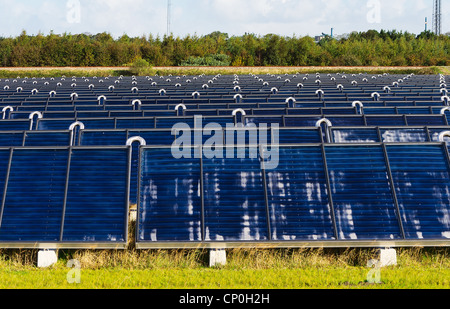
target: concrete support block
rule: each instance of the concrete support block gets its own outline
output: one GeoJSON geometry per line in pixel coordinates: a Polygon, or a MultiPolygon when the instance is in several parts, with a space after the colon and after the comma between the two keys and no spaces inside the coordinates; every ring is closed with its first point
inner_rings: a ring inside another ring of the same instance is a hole
{"type": "Polygon", "coordinates": [[[222,266],[226,265],[226,250],[224,249],[211,249],[210,252],[210,261],[209,266],[212,267],[222,266]]]}
{"type": "Polygon", "coordinates": [[[57,259],[58,261],[56,250],[42,250],[38,252],[38,259],[37,264],[38,268],[47,268],[57,263],[57,259]]]}
{"type": "Polygon", "coordinates": [[[384,267],[395,266],[397,265],[397,254],[395,249],[381,249],[380,252],[380,267],[384,267]]]}

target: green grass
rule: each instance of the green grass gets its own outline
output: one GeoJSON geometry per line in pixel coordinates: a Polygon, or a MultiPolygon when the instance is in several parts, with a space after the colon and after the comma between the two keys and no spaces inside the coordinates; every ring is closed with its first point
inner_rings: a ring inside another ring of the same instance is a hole
{"type": "Polygon", "coordinates": [[[58,264],[48,269],[38,269],[35,265],[36,251],[0,251],[0,289],[325,289],[450,289],[450,251],[446,249],[400,249],[398,253],[399,265],[381,269],[381,284],[367,284],[367,276],[370,269],[366,267],[368,261],[376,256],[376,250],[331,250],[307,249],[290,250],[284,249],[272,250],[231,250],[227,252],[228,265],[218,268],[209,268],[207,264],[208,251],[170,250],[137,251],[132,249],[125,251],[60,251],[58,264]],[[81,284],[69,284],[66,278],[70,269],[66,267],[68,259],[79,259],[81,266],[81,284]]]}

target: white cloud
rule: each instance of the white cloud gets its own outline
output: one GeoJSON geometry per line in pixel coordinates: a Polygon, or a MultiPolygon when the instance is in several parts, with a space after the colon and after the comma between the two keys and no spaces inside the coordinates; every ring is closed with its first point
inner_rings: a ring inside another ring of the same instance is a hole
{"type": "MultiPolygon", "coordinates": [[[[337,35],[353,31],[365,31],[371,29],[397,30],[418,33],[423,30],[425,17],[427,17],[431,26],[432,2],[424,0],[380,0],[381,8],[381,24],[372,24],[367,21],[367,0],[232,0],[172,0],[173,5],[172,20],[172,30],[175,36],[195,35],[201,35],[216,31],[226,32],[232,35],[241,35],[246,32],[260,34],[275,33],[283,35],[316,35],[334,28],[337,35]]],[[[66,18],[67,12],[66,1],[56,0],[43,0],[39,1],[25,0],[0,0],[0,36],[16,36],[24,29],[29,33],[35,34],[39,31],[47,33],[52,30],[56,33],[110,32],[113,36],[118,37],[125,33],[131,36],[152,35],[163,35],[166,31],[166,1],[156,0],[81,0],[81,23],[69,23],[66,18]]],[[[450,19],[444,19],[443,31],[449,31],[450,19]]],[[[449,15],[449,7],[444,5],[443,16],[449,15]]]]}

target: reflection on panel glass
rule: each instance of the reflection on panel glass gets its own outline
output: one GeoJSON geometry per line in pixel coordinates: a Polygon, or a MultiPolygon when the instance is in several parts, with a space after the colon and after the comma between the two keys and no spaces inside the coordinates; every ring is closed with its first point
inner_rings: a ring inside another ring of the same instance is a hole
{"type": "Polygon", "coordinates": [[[387,148],[392,174],[400,209],[406,236],[409,239],[450,239],[450,175],[446,156],[444,150],[441,146],[431,145],[419,145],[397,146],[388,145],[387,148]]]}
{"type": "Polygon", "coordinates": [[[272,236],[273,240],[291,241],[312,240],[333,240],[334,236],[327,189],[322,152],[320,147],[280,147],[280,166],[274,170],[267,171],[267,189],[272,236]]]}
{"type": "Polygon", "coordinates": [[[388,175],[385,158],[381,146],[364,146],[346,147],[325,147],[334,207],[339,238],[343,240],[384,239],[400,239],[401,233],[390,184],[388,179],[388,175]]]}

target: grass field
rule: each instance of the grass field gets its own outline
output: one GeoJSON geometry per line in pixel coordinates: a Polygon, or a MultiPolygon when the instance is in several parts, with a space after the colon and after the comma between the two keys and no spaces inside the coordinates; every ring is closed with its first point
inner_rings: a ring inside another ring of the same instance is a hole
{"type": "MultiPolygon", "coordinates": [[[[198,75],[203,73],[208,75],[227,74],[274,74],[317,73],[339,73],[343,72],[351,74],[356,73],[360,73],[381,74],[385,73],[396,74],[439,74],[449,74],[449,67],[154,67],[147,70],[146,75],[170,75],[179,75],[183,74],[190,75],[198,75]]],[[[43,67],[41,68],[0,68],[0,78],[33,77],[45,77],[72,76],[107,76],[132,75],[129,67],[43,67]]]]}
{"type": "Polygon", "coordinates": [[[48,269],[39,269],[34,265],[37,252],[2,252],[0,256],[0,289],[446,289],[450,288],[450,252],[444,249],[438,250],[408,249],[398,250],[398,266],[383,268],[380,273],[381,284],[371,284],[366,280],[370,269],[366,266],[369,260],[376,257],[376,252],[372,250],[344,250],[338,251],[304,250],[232,250],[227,253],[228,262],[226,266],[218,268],[208,268],[206,251],[145,251],[109,252],[105,251],[59,252],[60,260],[56,265],[48,269]],[[81,263],[80,276],[80,283],[69,284],[66,277],[71,269],[67,267],[67,261],[74,258],[81,263]]]}

